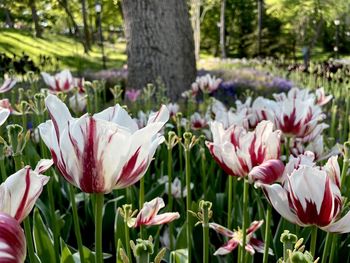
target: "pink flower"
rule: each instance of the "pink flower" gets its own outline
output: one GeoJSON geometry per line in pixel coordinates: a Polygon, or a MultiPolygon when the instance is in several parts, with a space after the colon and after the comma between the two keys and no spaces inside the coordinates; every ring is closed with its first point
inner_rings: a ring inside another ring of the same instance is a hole
{"type": "MultiPolygon", "coordinates": [[[[209,223],[209,227],[214,230],[218,233],[230,238],[228,242],[217,250],[213,255],[224,255],[228,254],[238,247],[238,245],[242,246],[243,240],[243,234],[241,229],[235,230],[237,231],[232,231],[218,224],[214,223],[209,223]]],[[[246,229],[246,243],[245,247],[246,251],[253,255],[256,251],[260,253],[264,253],[264,243],[261,241],[253,237],[254,232],[262,226],[263,220],[259,221],[255,221],[251,223],[250,227],[246,229]]],[[[269,254],[273,254],[271,249],[269,249],[269,254]]]]}
{"type": "Polygon", "coordinates": [[[192,89],[194,92],[195,94],[198,89],[199,89],[204,93],[208,93],[210,94],[217,90],[219,86],[222,81],[220,78],[218,80],[214,75],[213,77],[208,74],[204,75],[206,76],[197,77],[196,80],[197,81],[192,84],[192,89]]]}
{"type": "Polygon", "coordinates": [[[74,87],[77,87],[78,88],[78,92],[81,93],[85,93],[85,79],[83,78],[73,78],[74,87]]]}
{"type": "Polygon", "coordinates": [[[262,121],[257,126],[255,130],[251,132],[247,132],[244,128],[234,125],[225,130],[221,123],[215,122],[211,123],[211,129],[213,136],[213,142],[206,143],[212,156],[225,172],[230,175],[242,177],[249,176],[250,181],[262,183],[271,183],[277,180],[282,174],[283,168],[283,163],[279,160],[280,152],[280,131],[273,131],[273,124],[268,121],[262,121]]]}
{"type": "Polygon", "coordinates": [[[14,86],[17,82],[17,80],[12,78],[7,78],[9,79],[6,79],[0,88],[0,93],[4,93],[10,91],[14,86]]]}
{"type": "Polygon", "coordinates": [[[137,182],[145,173],[159,144],[164,141],[164,137],[158,133],[167,121],[169,117],[169,113],[166,107],[162,106],[158,112],[150,115],[147,126],[139,130],[136,123],[123,108],[118,105],[109,108],[97,114],[91,115],[86,114],[79,118],[73,118],[65,104],[53,95],[49,95],[44,102],[52,119],[38,126],[43,140],[50,150],[55,164],[67,181],[88,193],[108,193],[115,189],[125,188],[137,182]]]}
{"type": "Polygon", "coordinates": [[[10,114],[10,110],[5,108],[0,108],[0,126],[6,121],[10,114]]]}
{"type": "Polygon", "coordinates": [[[341,216],[343,204],[340,189],[340,169],[337,161],[337,157],[331,157],[324,167],[317,167],[312,161],[314,156],[304,156],[297,158],[292,158],[286,167],[286,177],[283,185],[278,184],[268,185],[264,186],[264,190],[270,202],[273,206],[284,218],[293,223],[303,226],[315,225],[323,230],[328,232],[345,233],[350,232],[350,211],[345,216],[341,216]]]}
{"type": "Polygon", "coordinates": [[[165,207],[164,200],[158,197],[149,202],[145,202],[143,207],[138,214],[136,218],[132,218],[131,217],[130,222],[128,222],[129,227],[133,227],[135,228],[144,225],[148,226],[165,224],[170,222],[180,217],[179,213],[172,213],[174,212],[165,213],[158,215],[159,210],[165,207]]]}
{"type": "Polygon", "coordinates": [[[16,219],[5,213],[0,212],[0,262],[5,263],[21,263],[25,261],[26,255],[26,241],[24,233],[20,225],[16,219]]]}
{"type": "Polygon", "coordinates": [[[68,92],[72,90],[73,89],[76,82],[74,80],[69,70],[66,69],[59,73],[58,73],[54,76],[49,75],[48,73],[42,72],[41,74],[45,82],[53,92],[68,92]]]}
{"type": "Polygon", "coordinates": [[[8,214],[14,218],[20,223],[21,223],[26,216],[30,213],[37,199],[41,193],[45,184],[49,181],[50,177],[41,174],[50,168],[53,163],[52,160],[42,159],[37,165],[34,171],[28,166],[20,170],[14,174],[8,177],[0,186],[0,211],[8,214]]]}
{"type": "Polygon", "coordinates": [[[128,89],[125,93],[125,95],[129,101],[134,102],[136,101],[139,96],[141,92],[141,90],[131,89],[129,91],[128,89]]]}
{"type": "Polygon", "coordinates": [[[167,105],[167,109],[168,108],[170,113],[170,117],[172,117],[176,115],[176,114],[179,110],[179,105],[176,103],[170,103],[167,105]]]}

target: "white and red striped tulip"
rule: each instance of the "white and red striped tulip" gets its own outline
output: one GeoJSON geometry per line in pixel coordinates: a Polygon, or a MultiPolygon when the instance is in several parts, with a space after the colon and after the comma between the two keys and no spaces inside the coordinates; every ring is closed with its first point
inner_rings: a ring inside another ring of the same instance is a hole
{"type": "MultiPolygon", "coordinates": [[[[243,241],[243,237],[242,230],[240,229],[236,231],[232,231],[216,223],[209,223],[209,227],[214,230],[218,233],[227,237],[230,238],[228,242],[217,250],[215,251],[214,255],[224,255],[228,254],[238,247],[238,245],[242,246],[243,241]]],[[[251,254],[252,256],[256,251],[260,253],[264,253],[264,242],[261,241],[253,237],[254,232],[262,226],[263,220],[255,221],[251,223],[250,227],[246,229],[246,241],[245,250],[251,254]]],[[[269,249],[269,254],[273,254],[271,249],[269,249]]]]}
{"type": "Polygon", "coordinates": [[[87,95],[83,93],[78,92],[69,98],[69,105],[72,110],[76,113],[78,113],[82,112],[86,109],[87,105],[87,95]]]}
{"type": "Polygon", "coordinates": [[[41,74],[45,83],[49,86],[50,90],[54,92],[68,92],[72,90],[77,82],[76,82],[68,69],[66,69],[58,73],[54,76],[52,76],[46,72],[42,72],[41,74]]]}
{"type": "Polygon", "coordinates": [[[17,82],[17,80],[13,78],[7,78],[1,86],[0,89],[0,93],[4,93],[10,91],[14,86],[17,82]]]}
{"type": "Polygon", "coordinates": [[[274,113],[273,120],[277,128],[281,130],[286,136],[301,138],[303,143],[312,141],[321,134],[324,129],[328,128],[327,124],[320,122],[325,119],[325,114],[323,114],[320,106],[315,103],[315,96],[308,93],[308,90],[301,90],[294,88],[289,91],[288,96],[283,93],[274,96],[277,101],[273,107],[274,113]]]}
{"type": "Polygon", "coordinates": [[[195,112],[192,116],[191,114],[190,120],[191,124],[191,128],[194,130],[199,130],[205,128],[208,124],[205,118],[204,118],[197,112],[195,112]]]}
{"type": "Polygon", "coordinates": [[[268,185],[264,186],[264,189],[270,202],[273,206],[284,218],[293,223],[303,226],[315,225],[323,230],[328,232],[345,233],[350,232],[350,211],[345,216],[341,216],[343,204],[340,189],[340,169],[337,161],[337,157],[331,157],[324,167],[318,167],[311,163],[311,157],[304,157],[297,161],[293,158],[291,166],[287,165],[287,169],[291,170],[292,166],[296,167],[288,176],[283,186],[278,184],[268,185]]]}
{"type": "Polygon", "coordinates": [[[180,216],[178,212],[171,212],[160,214],[158,214],[159,210],[165,207],[165,205],[163,199],[159,197],[157,197],[149,202],[145,202],[142,209],[141,209],[136,218],[131,218],[129,222],[128,223],[129,227],[133,227],[135,228],[140,226],[144,226],[160,225],[168,223],[173,221],[179,218],[180,216]]]}
{"type": "Polygon", "coordinates": [[[164,137],[158,133],[169,119],[169,113],[166,107],[162,106],[158,112],[151,114],[146,127],[139,129],[136,123],[121,106],[117,105],[94,115],[86,114],[79,118],[73,118],[65,104],[53,95],[49,95],[44,102],[52,119],[38,126],[43,140],[50,150],[55,164],[66,180],[86,193],[108,193],[115,189],[125,188],[139,181],[146,171],[159,144],[164,141],[164,137]]]}
{"type": "Polygon", "coordinates": [[[273,131],[273,124],[268,121],[262,121],[257,126],[255,130],[251,132],[247,132],[244,128],[234,125],[225,130],[221,123],[215,122],[211,123],[211,129],[213,136],[213,142],[206,143],[212,156],[226,173],[232,176],[244,177],[249,176],[250,181],[265,183],[271,183],[277,180],[281,175],[284,167],[282,162],[279,160],[280,154],[280,131],[273,131]]]}
{"type": "Polygon", "coordinates": [[[5,263],[24,263],[26,256],[26,241],[24,233],[18,221],[9,215],[5,213],[0,212],[0,262],[5,263]]]}
{"type": "Polygon", "coordinates": [[[324,88],[322,87],[316,90],[316,104],[320,106],[322,106],[328,103],[333,97],[334,96],[330,95],[326,96],[324,90],[324,88]]]}
{"type": "Polygon", "coordinates": [[[0,126],[6,121],[10,114],[10,110],[6,108],[0,108],[0,126]]]}
{"type": "Polygon", "coordinates": [[[218,89],[220,84],[222,81],[222,79],[218,78],[217,80],[216,77],[209,74],[205,74],[207,75],[201,76],[196,78],[196,80],[192,85],[192,90],[197,91],[198,91],[199,88],[203,93],[207,93],[211,94],[212,93],[218,89]]]}
{"type": "Polygon", "coordinates": [[[0,186],[0,211],[8,214],[14,218],[19,222],[22,222],[25,218],[31,211],[37,199],[41,193],[45,184],[49,181],[50,177],[41,174],[52,166],[53,162],[54,161],[50,160],[42,159],[37,165],[34,171],[28,166],[18,171],[14,174],[8,177],[0,186]]]}

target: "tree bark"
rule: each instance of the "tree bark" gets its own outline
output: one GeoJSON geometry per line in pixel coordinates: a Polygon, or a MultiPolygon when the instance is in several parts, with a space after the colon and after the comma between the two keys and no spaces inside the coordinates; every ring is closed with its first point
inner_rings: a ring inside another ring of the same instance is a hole
{"type": "Polygon", "coordinates": [[[258,0],[258,56],[261,56],[262,48],[262,32],[263,14],[263,4],[264,6],[263,0],[258,0]]]}
{"type": "Polygon", "coordinates": [[[221,58],[226,58],[226,53],[225,36],[226,38],[225,29],[226,29],[225,24],[225,16],[226,4],[226,0],[221,0],[220,18],[220,44],[221,54],[221,58]]]}
{"type": "Polygon", "coordinates": [[[190,22],[186,0],[123,0],[122,5],[127,43],[128,65],[128,87],[140,89],[144,87],[149,83],[157,84],[158,79],[165,84],[169,96],[173,99],[177,99],[184,90],[188,89],[195,78],[196,74],[196,66],[194,52],[193,34],[190,22]]]}
{"type": "Polygon", "coordinates": [[[39,22],[39,16],[38,18],[36,7],[35,0],[29,0],[29,5],[31,9],[32,17],[34,23],[35,33],[36,37],[42,37],[42,29],[39,22]]]}
{"type": "Polygon", "coordinates": [[[87,53],[90,49],[91,45],[90,44],[90,37],[88,25],[87,20],[86,2],[85,0],[81,0],[82,10],[83,23],[84,35],[85,44],[84,47],[84,52],[87,53]]]}
{"type": "Polygon", "coordinates": [[[6,18],[6,22],[5,22],[7,27],[9,28],[13,28],[14,26],[11,18],[11,14],[9,9],[5,7],[4,9],[6,18]]]}

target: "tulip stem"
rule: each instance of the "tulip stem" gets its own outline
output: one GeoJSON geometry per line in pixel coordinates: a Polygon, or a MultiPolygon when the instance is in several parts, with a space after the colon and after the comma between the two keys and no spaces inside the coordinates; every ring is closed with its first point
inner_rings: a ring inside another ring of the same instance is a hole
{"type": "MultiPolygon", "coordinates": [[[[139,209],[141,210],[144,204],[144,194],[145,190],[144,181],[144,175],[140,180],[140,184],[139,201],[139,209]]],[[[143,226],[140,226],[140,238],[143,239],[143,234],[144,230],[143,226]]]]}
{"type": "Polygon", "coordinates": [[[26,241],[28,249],[29,258],[31,263],[32,263],[36,262],[35,257],[33,241],[32,236],[30,222],[30,220],[28,216],[23,222],[24,222],[24,226],[26,241]]]}
{"type": "Polygon", "coordinates": [[[228,201],[227,222],[227,228],[231,230],[231,226],[232,218],[231,219],[232,213],[232,208],[233,190],[232,192],[233,184],[233,176],[228,175],[229,179],[228,177],[229,182],[228,185],[228,201]]]}
{"type": "Polygon", "coordinates": [[[102,263],[103,261],[102,242],[102,224],[103,214],[104,198],[104,194],[102,193],[96,193],[95,196],[95,202],[96,200],[95,207],[95,239],[96,259],[96,263],[102,263]]]}
{"type": "Polygon", "coordinates": [[[245,255],[246,237],[247,221],[248,217],[247,213],[248,209],[248,190],[249,184],[247,180],[246,179],[242,179],[244,180],[243,191],[243,211],[242,230],[242,239],[241,258],[240,262],[242,263],[245,262],[245,255]]]}
{"type": "Polygon", "coordinates": [[[332,263],[334,262],[334,253],[336,248],[338,244],[337,243],[337,235],[335,234],[333,234],[333,238],[332,243],[330,254],[329,262],[332,263]]]}
{"type": "Polygon", "coordinates": [[[267,263],[268,261],[269,250],[270,236],[270,231],[271,217],[272,207],[269,203],[268,205],[266,214],[265,231],[265,236],[264,240],[265,244],[264,248],[263,263],[267,263]]]}
{"type": "Polygon", "coordinates": [[[1,175],[2,179],[2,182],[4,182],[7,178],[5,163],[5,156],[1,157],[0,158],[1,158],[0,161],[0,169],[2,176],[1,175]]]}
{"type": "Polygon", "coordinates": [[[190,165],[190,151],[189,149],[185,149],[185,157],[186,177],[186,188],[187,192],[186,201],[186,208],[187,220],[186,218],[187,224],[187,237],[188,257],[189,262],[191,262],[191,236],[192,230],[191,232],[190,218],[191,214],[190,214],[189,210],[191,210],[191,190],[190,186],[191,182],[190,165]]]}
{"type": "Polygon", "coordinates": [[[200,150],[201,156],[201,165],[202,183],[202,188],[204,199],[205,200],[207,200],[207,178],[206,163],[205,148],[203,147],[202,146],[200,150]]]}
{"type": "Polygon", "coordinates": [[[203,263],[209,263],[209,207],[207,206],[205,206],[203,210],[203,263]]]}
{"type": "MultiPolygon", "coordinates": [[[[168,174],[168,208],[169,212],[171,212],[173,207],[173,198],[171,188],[172,190],[172,147],[169,147],[168,145],[168,170],[167,168],[168,174]]],[[[174,248],[173,235],[173,225],[171,221],[169,224],[170,248],[171,252],[174,248]]],[[[182,189],[179,190],[182,191],[182,189]]]]}
{"type": "Polygon", "coordinates": [[[74,229],[78,247],[78,249],[80,257],[80,262],[84,263],[85,260],[84,259],[83,246],[81,234],[80,230],[79,221],[76,203],[75,200],[75,194],[73,186],[71,184],[67,184],[69,185],[69,195],[71,203],[72,208],[73,216],[74,229]]]}
{"type": "Polygon", "coordinates": [[[349,166],[349,142],[346,142],[344,145],[344,150],[343,165],[341,173],[341,181],[340,186],[343,186],[346,180],[346,177],[349,166]]]}
{"type": "Polygon", "coordinates": [[[131,252],[130,243],[130,239],[129,228],[127,224],[127,220],[126,219],[124,224],[125,228],[125,245],[127,253],[128,259],[129,257],[129,262],[132,262],[131,252]]]}
{"type": "Polygon", "coordinates": [[[310,252],[313,256],[314,258],[316,257],[315,252],[316,254],[316,250],[317,234],[317,228],[316,226],[312,226],[311,235],[311,239],[310,252]]]}
{"type": "Polygon", "coordinates": [[[327,261],[328,254],[330,246],[332,242],[332,235],[331,233],[327,233],[326,239],[323,252],[322,257],[322,262],[320,263],[326,263],[327,261]]]}

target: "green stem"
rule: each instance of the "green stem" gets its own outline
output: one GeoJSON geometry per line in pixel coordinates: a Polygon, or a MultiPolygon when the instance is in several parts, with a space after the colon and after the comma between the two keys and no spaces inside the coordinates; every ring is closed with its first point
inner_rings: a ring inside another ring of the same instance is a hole
{"type": "Polygon", "coordinates": [[[75,193],[74,188],[70,183],[69,186],[69,195],[71,203],[72,208],[73,216],[74,229],[78,247],[78,249],[80,257],[80,262],[84,263],[85,259],[84,261],[83,245],[82,240],[79,223],[79,219],[78,215],[77,208],[75,200],[75,193]]]}
{"type": "Polygon", "coordinates": [[[337,236],[336,234],[332,234],[333,236],[332,244],[330,254],[329,263],[333,263],[334,262],[334,258],[335,250],[338,244],[336,243],[338,243],[337,240],[337,236]]]}
{"type": "Polygon", "coordinates": [[[103,214],[104,198],[104,194],[102,193],[96,193],[95,195],[96,199],[95,210],[95,237],[96,257],[96,263],[102,263],[103,261],[102,242],[102,224],[103,214]]]}
{"type": "Polygon", "coordinates": [[[322,262],[320,263],[326,263],[327,261],[327,259],[331,243],[332,243],[332,235],[331,233],[327,233],[326,239],[323,252],[322,257],[322,262]]]}
{"type": "Polygon", "coordinates": [[[124,224],[125,228],[125,245],[127,253],[128,259],[129,257],[129,262],[132,262],[131,252],[130,243],[130,239],[129,228],[127,224],[127,223],[126,219],[124,224]]]}
{"type": "MultiPolygon", "coordinates": [[[[168,208],[169,212],[171,212],[173,207],[173,198],[171,189],[172,183],[172,148],[170,147],[168,147],[168,170],[167,168],[168,174],[168,208]]],[[[171,252],[174,248],[173,235],[173,225],[171,221],[169,224],[170,248],[171,252]]],[[[182,192],[182,189],[181,190],[182,192]]]]}
{"type": "Polygon", "coordinates": [[[232,190],[233,188],[233,176],[230,176],[229,174],[228,182],[229,180],[228,189],[228,200],[227,223],[227,228],[230,229],[231,229],[232,216],[232,212],[233,194],[232,190]]]}
{"type": "Polygon", "coordinates": [[[202,188],[204,199],[205,200],[207,200],[207,178],[206,163],[205,148],[203,147],[202,146],[200,150],[201,152],[201,165],[202,183],[202,188]]]}
{"type": "Polygon", "coordinates": [[[248,216],[247,212],[248,208],[248,190],[249,184],[247,180],[246,179],[242,179],[244,180],[243,193],[243,213],[242,232],[242,249],[241,258],[240,262],[242,263],[245,262],[245,256],[246,236],[247,222],[248,216]]]}
{"type": "Polygon", "coordinates": [[[187,237],[188,255],[188,259],[190,263],[191,261],[191,244],[191,233],[192,233],[191,229],[190,220],[190,215],[191,217],[189,210],[191,210],[191,190],[190,186],[191,182],[190,165],[190,150],[186,149],[185,150],[185,158],[186,178],[186,188],[187,192],[186,201],[186,209],[187,219],[186,217],[187,225],[187,237]]]}
{"type": "MultiPolygon", "coordinates": [[[[139,201],[139,209],[143,209],[142,208],[144,204],[144,193],[145,189],[144,182],[144,178],[143,176],[140,180],[140,184],[139,201]]],[[[143,239],[143,234],[144,230],[143,226],[140,226],[140,238],[143,239]]]]}
{"type": "Polygon", "coordinates": [[[348,142],[347,141],[344,145],[344,150],[343,165],[341,175],[341,181],[340,185],[343,186],[345,182],[347,173],[349,166],[349,148],[350,143],[348,142]]]}
{"type": "Polygon", "coordinates": [[[47,187],[49,201],[49,205],[51,216],[52,227],[54,239],[54,246],[55,252],[56,260],[58,263],[60,258],[59,253],[59,238],[60,238],[59,234],[58,225],[56,219],[55,206],[54,202],[53,185],[54,181],[53,179],[54,175],[52,173],[50,181],[48,182],[47,187]]]}
{"type": "Polygon", "coordinates": [[[208,207],[207,207],[203,209],[203,263],[209,263],[209,212],[208,207]]]}
{"type": "Polygon", "coordinates": [[[24,222],[24,227],[26,240],[28,251],[30,262],[32,263],[36,262],[35,257],[33,241],[32,236],[30,222],[30,220],[28,216],[23,222],[24,222]]]}
{"type": "Polygon", "coordinates": [[[317,230],[318,230],[316,226],[312,226],[311,238],[310,253],[314,256],[312,257],[316,258],[316,251],[317,235],[317,230]]]}
{"type": "Polygon", "coordinates": [[[147,263],[151,262],[149,260],[149,253],[146,251],[145,250],[142,254],[141,252],[139,257],[137,257],[137,263],[147,263]]]}
{"type": "Polygon", "coordinates": [[[266,214],[265,231],[265,239],[264,237],[265,244],[264,248],[263,263],[267,263],[268,261],[269,249],[270,237],[270,233],[271,227],[270,229],[271,219],[271,213],[272,207],[269,203],[268,205],[266,214]]]}
{"type": "Polygon", "coordinates": [[[5,164],[5,156],[3,156],[0,160],[0,167],[2,182],[4,182],[7,178],[7,176],[5,164]]]}

